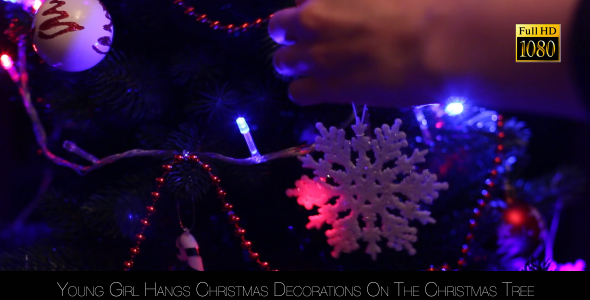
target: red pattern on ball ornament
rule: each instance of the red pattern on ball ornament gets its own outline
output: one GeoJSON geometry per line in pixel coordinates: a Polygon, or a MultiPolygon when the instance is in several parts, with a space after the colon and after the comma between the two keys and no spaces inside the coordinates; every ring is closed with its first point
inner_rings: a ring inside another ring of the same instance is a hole
{"type": "Polygon", "coordinates": [[[48,3],[56,5],[42,12],[42,16],[58,15],[55,17],[46,19],[39,27],[39,38],[44,39],[52,39],[56,37],[69,32],[81,30],[86,28],[75,22],[61,22],[61,20],[66,19],[70,17],[66,11],[61,11],[57,9],[67,4],[65,1],[52,0],[48,3]],[[56,27],[67,26],[67,28],[58,31],[51,34],[44,33],[47,31],[56,27]]]}
{"type": "Polygon", "coordinates": [[[114,31],[112,20],[105,6],[98,0],[75,1],[71,0],[48,0],[43,3],[35,15],[32,33],[33,39],[33,48],[46,63],[60,70],[72,72],[84,71],[93,67],[101,61],[110,50],[114,31]]]}

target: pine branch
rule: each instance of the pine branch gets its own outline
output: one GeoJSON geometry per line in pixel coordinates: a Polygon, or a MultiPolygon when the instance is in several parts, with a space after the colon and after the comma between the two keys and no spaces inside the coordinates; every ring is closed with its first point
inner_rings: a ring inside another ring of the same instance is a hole
{"type": "Polygon", "coordinates": [[[221,60],[219,51],[215,51],[214,45],[215,41],[206,40],[202,39],[200,45],[194,44],[189,45],[171,55],[170,60],[169,72],[174,84],[185,87],[189,91],[200,90],[215,81],[215,78],[221,78],[223,74],[223,67],[217,63],[221,60]]]}
{"type": "Polygon", "coordinates": [[[78,271],[83,270],[79,267],[84,265],[84,261],[83,254],[77,250],[66,248],[57,248],[45,245],[23,248],[8,252],[4,252],[0,254],[0,271],[78,271]]]}
{"type": "Polygon", "coordinates": [[[199,152],[203,149],[202,144],[202,138],[201,131],[197,125],[191,122],[180,124],[179,130],[171,133],[169,138],[166,143],[166,148],[174,149],[180,152],[184,151],[193,152],[199,152]]]}
{"type": "Polygon", "coordinates": [[[193,114],[196,117],[205,117],[208,123],[210,124],[214,118],[218,118],[222,119],[229,117],[234,110],[235,105],[240,103],[240,96],[238,92],[230,87],[226,84],[222,84],[220,85],[215,85],[208,87],[208,89],[200,94],[197,98],[193,100],[187,105],[186,110],[193,114]]]}
{"type": "Polygon", "coordinates": [[[550,271],[551,262],[547,260],[543,260],[539,258],[529,258],[526,263],[522,271],[550,271]]]}
{"type": "Polygon", "coordinates": [[[90,99],[96,99],[102,106],[112,113],[119,111],[123,118],[118,118],[118,123],[127,116],[136,121],[147,120],[153,120],[159,118],[161,114],[165,113],[167,105],[171,96],[165,84],[161,79],[160,71],[152,64],[136,56],[130,59],[123,53],[112,48],[106,58],[98,65],[90,70],[87,82],[91,95],[90,99]]]}
{"type": "Polygon", "coordinates": [[[150,193],[156,188],[152,181],[158,176],[157,172],[143,170],[143,171],[126,175],[115,183],[92,194],[80,207],[81,214],[84,215],[85,225],[88,229],[98,233],[103,237],[118,238],[122,237],[129,238],[133,238],[138,231],[140,226],[140,220],[146,216],[145,206],[149,205],[150,193]]]}

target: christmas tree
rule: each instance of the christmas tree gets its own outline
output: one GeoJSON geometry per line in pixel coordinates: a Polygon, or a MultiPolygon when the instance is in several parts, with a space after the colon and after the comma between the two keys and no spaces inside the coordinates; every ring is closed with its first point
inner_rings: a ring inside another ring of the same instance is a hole
{"type": "Polygon", "coordinates": [[[67,9],[76,0],[12,1],[0,1],[0,53],[3,67],[0,76],[0,270],[515,270],[583,269],[589,259],[590,240],[583,235],[590,228],[584,162],[583,127],[576,122],[486,109],[456,95],[441,95],[437,106],[364,109],[361,104],[300,107],[291,102],[286,92],[290,79],[274,71],[271,54],[279,47],[268,37],[267,23],[275,11],[294,5],[293,1],[104,0],[86,9],[104,23],[66,20],[67,9]],[[72,44],[56,43],[58,37],[74,34],[97,43],[80,51],[72,44]],[[95,58],[82,61],[76,54],[95,58]]]}

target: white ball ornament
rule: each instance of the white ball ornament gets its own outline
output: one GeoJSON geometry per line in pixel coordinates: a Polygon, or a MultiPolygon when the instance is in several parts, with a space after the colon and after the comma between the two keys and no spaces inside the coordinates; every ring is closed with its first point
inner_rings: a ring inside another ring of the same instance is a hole
{"type": "Polygon", "coordinates": [[[97,0],[46,0],[41,6],[35,16],[33,32],[33,44],[35,50],[45,62],[60,70],[75,72],[87,70],[99,63],[106,55],[110,48],[114,32],[111,17],[103,4],[97,0]]]}

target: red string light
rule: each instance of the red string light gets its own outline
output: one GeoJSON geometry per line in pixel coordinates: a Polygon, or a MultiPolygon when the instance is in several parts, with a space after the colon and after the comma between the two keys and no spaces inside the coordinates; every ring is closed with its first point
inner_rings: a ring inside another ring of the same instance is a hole
{"type": "MultiPolygon", "coordinates": [[[[498,115],[496,120],[497,130],[498,144],[496,148],[496,155],[494,159],[494,166],[485,182],[485,186],[482,192],[482,198],[478,199],[477,203],[477,207],[473,209],[473,213],[469,221],[469,230],[465,237],[461,250],[461,257],[456,261],[457,267],[453,270],[460,270],[467,265],[467,258],[470,253],[472,244],[474,237],[474,231],[478,224],[477,221],[481,215],[481,211],[488,205],[491,198],[492,189],[498,185],[496,183],[499,171],[498,167],[502,166],[503,160],[502,156],[504,148],[503,142],[505,135],[503,128],[504,124],[502,115],[498,115]]],[[[438,266],[431,265],[426,271],[451,271],[450,267],[447,263],[442,266],[438,266]]]]}
{"type": "Polygon", "coordinates": [[[269,21],[273,14],[272,14],[265,18],[259,18],[252,22],[246,22],[240,25],[228,24],[225,25],[220,23],[220,21],[215,21],[208,18],[206,14],[200,14],[196,12],[194,7],[188,5],[182,0],[175,0],[173,3],[183,8],[184,14],[189,16],[194,17],[197,22],[208,24],[211,29],[218,30],[223,30],[229,33],[238,32],[244,32],[251,28],[258,28],[263,24],[269,21]]]}
{"type": "Polygon", "coordinates": [[[201,162],[197,155],[193,154],[188,155],[175,155],[173,163],[163,165],[164,172],[162,176],[156,179],[157,187],[156,191],[151,193],[152,203],[146,207],[147,215],[141,222],[141,230],[136,236],[135,245],[130,248],[130,259],[124,262],[125,271],[130,271],[134,265],[134,259],[140,252],[141,243],[146,240],[145,233],[145,229],[150,225],[149,218],[154,215],[156,211],[155,207],[158,201],[161,197],[161,190],[165,183],[165,176],[171,171],[181,164],[188,163],[197,164],[209,177],[211,182],[216,190],[215,194],[222,204],[222,210],[228,215],[228,222],[234,226],[234,235],[240,239],[241,247],[248,252],[250,259],[258,264],[262,270],[271,271],[269,263],[261,260],[260,255],[252,250],[252,242],[245,237],[246,230],[239,226],[240,219],[233,210],[233,205],[224,200],[227,194],[220,186],[221,179],[213,174],[210,166],[201,162]]]}

